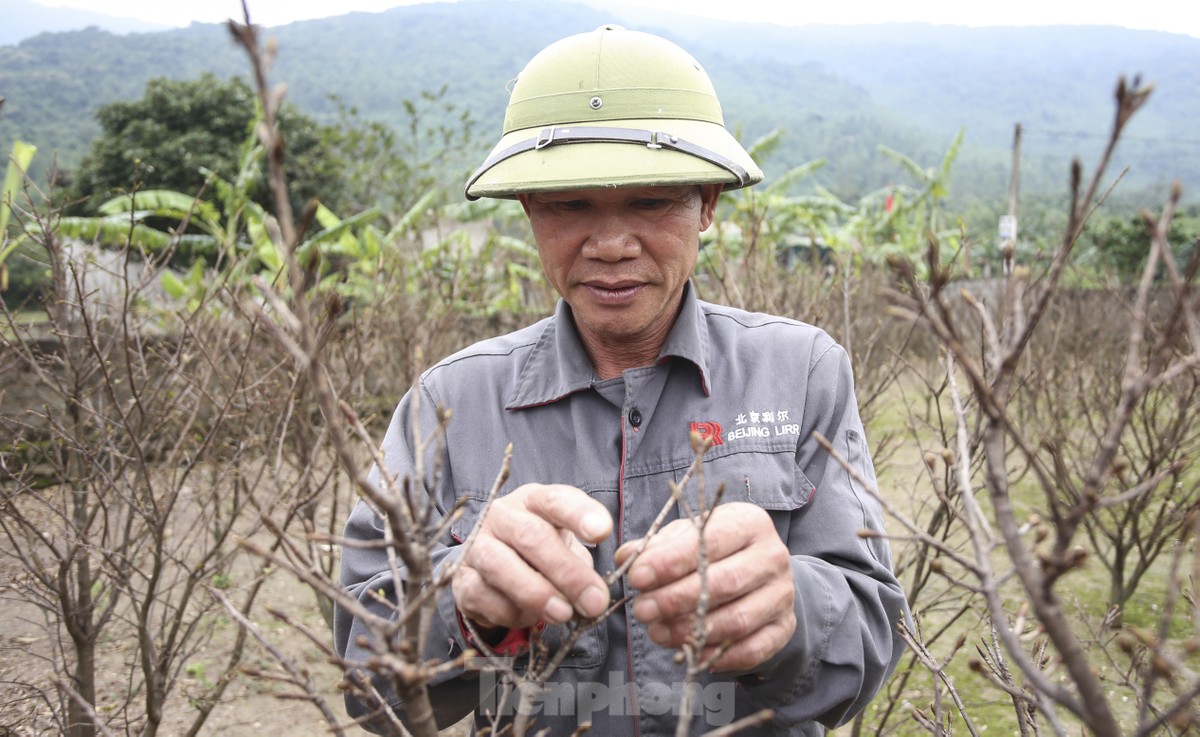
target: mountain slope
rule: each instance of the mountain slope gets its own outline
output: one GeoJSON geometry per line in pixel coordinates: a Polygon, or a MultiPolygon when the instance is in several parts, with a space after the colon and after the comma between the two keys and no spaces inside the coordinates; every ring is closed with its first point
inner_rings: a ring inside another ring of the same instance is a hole
{"type": "MultiPolygon", "coordinates": [[[[1093,155],[1112,121],[1112,92],[1119,74],[1138,74],[1157,83],[1157,92],[1132,125],[1118,164],[1131,166],[1126,187],[1162,190],[1169,179],[1182,178],[1189,192],[1200,188],[1200,138],[1190,122],[1200,118],[1200,40],[1170,34],[1097,27],[975,29],[920,25],[791,28],[717,22],[658,13],[651,24],[639,25],[637,17],[563,1],[465,0],[459,3],[404,6],[380,13],[356,13],[269,29],[280,49],[272,79],[288,83],[288,99],[319,119],[335,120],[339,100],[366,116],[400,126],[408,120],[405,103],[444,86],[447,99],[469,111],[482,129],[477,151],[464,151],[454,166],[478,159],[494,139],[507,95],[504,88],[533,53],[557,38],[612,22],[669,36],[689,49],[709,70],[725,107],[727,122],[750,140],[777,127],[787,130],[783,146],[767,164],[768,175],[820,156],[830,161],[816,181],[849,198],[904,175],[875,150],[881,144],[907,154],[925,166],[936,166],[957,131],[966,130],[966,142],[956,174],[955,194],[1001,198],[1007,187],[1008,151],[1014,123],[1026,125],[1025,187],[1061,193],[1070,154],[1093,155]]],[[[107,101],[136,98],[150,77],[192,78],[207,70],[221,75],[244,74],[248,65],[221,25],[196,24],[186,29],[119,37],[96,29],[38,36],[12,46],[0,46],[0,95],[8,97],[0,119],[0,151],[18,137],[37,143],[47,154],[38,159],[46,167],[53,151],[67,168],[78,162],[95,131],[94,111],[107,101]]]]}
{"type": "Polygon", "coordinates": [[[163,26],[130,18],[124,18],[72,8],[46,7],[27,0],[5,0],[0,27],[0,45],[13,44],[41,33],[77,30],[92,26],[115,33],[145,32],[165,30],[163,26]]]}

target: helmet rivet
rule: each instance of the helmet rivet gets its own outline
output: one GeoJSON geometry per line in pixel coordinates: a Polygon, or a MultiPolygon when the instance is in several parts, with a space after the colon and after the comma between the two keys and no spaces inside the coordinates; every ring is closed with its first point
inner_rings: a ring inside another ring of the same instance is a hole
{"type": "Polygon", "coordinates": [[[593,96],[589,102],[590,107],[594,110],[597,110],[601,108],[603,104],[602,98],[598,96],[593,96]]]}

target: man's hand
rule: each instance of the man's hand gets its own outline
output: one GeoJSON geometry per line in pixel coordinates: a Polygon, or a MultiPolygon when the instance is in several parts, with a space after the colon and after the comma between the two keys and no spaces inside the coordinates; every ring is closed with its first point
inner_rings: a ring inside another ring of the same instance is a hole
{"type": "MultiPolygon", "coordinates": [[[[709,636],[701,659],[708,659],[724,641],[730,643],[729,649],[713,664],[716,670],[751,671],[781,650],[795,632],[794,587],[789,551],[779,538],[768,513],[754,504],[730,503],[714,508],[706,527],[708,606],[706,624],[709,636]]],[[[646,625],[650,639],[667,648],[679,648],[691,636],[692,622],[700,594],[697,527],[691,520],[676,520],[660,530],[628,573],[629,584],[640,592],[633,604],[634,615],[646,625]]],[[[618,565],[632,554],[638,541],[624,543],[615,555],[618,565]]]]}
{"type": "Polygon", "coordinates": [[[484,519],[480,531],[451,585],[458,611],[483,627],[525,628],[541,621],[561,624],[578,613],[591,618],[604,612],[609,605],[609,591],[580,540],[595,544],[611,535],[614,522],[605,507],[578,488],[564,485],[527,484],[494,501],[484,519]]]}

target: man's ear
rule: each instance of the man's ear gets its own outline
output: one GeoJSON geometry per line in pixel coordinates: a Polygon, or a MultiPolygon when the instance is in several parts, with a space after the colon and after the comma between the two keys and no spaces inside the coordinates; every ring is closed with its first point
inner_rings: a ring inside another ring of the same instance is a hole
{"type": "Polygon", "coordinates": [[[702,200],[700,226],[700,232],[707,230],[714,220],[716,207],[724,185],[717,182],[717,184],[711,184],[701,185],[701,194],[702,200]]]}
{"type": "Polygon", "coordinates": [[[528,217],[530,213],[529,200],[529,195],[525,193],[521,193],[517,195],[518,202],[520,202],[527,217],[528,217]]]}

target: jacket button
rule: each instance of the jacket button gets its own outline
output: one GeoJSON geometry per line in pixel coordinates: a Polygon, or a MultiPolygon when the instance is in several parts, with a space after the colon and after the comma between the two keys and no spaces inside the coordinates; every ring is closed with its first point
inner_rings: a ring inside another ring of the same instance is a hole
{"type": "Polygon", "coordinates": [[[631,425],[636,428],[640,426],[642,422],[642,416],[639,410],[636,408],[631,409],[628,415],[628,419],[631,425]]]}

